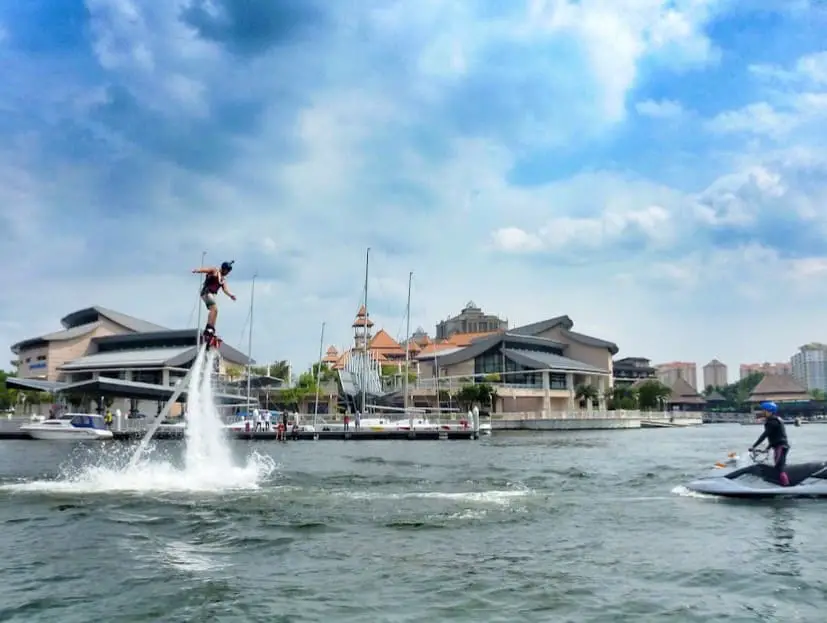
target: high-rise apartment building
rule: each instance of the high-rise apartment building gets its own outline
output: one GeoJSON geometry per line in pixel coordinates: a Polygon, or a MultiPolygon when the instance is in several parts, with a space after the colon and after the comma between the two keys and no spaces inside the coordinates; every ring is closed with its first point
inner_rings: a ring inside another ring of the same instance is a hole
{"type": "Polygon", "coordinates": [[[763,363],[740,364],[739,371],[739,378],[743,379],[753,373],[758,372],[768,376],[770,375],[777,376],[788,376],[792,374],[792,367],[790,362],[777,362],[773,363],[765,362],[763,363]]]}
{"type": "Polygon", "coordinates": [[[686,381],[693,389],[697,390],[697,364],[694,362],[670,362],[654,366],[656,370],[656,375],[659,381],[668,387],[672,387],[676,381],[680,378],[686,381]]]}
{"type": "Polygon", "coordinates": [[[704,388],[711,386],[716,387],[722,387],[728,385],[728,377],[727,366],[717,359],[713,359],[703,367],[703,380],[704,388]]]}
{"type": "Polygon", "coordinates": [[[799,352],[793,355],[791,359],[792,377],[808,390],[818,389],[827,392],[827,345],[820,343],[811,343],[800,347],[799,352]]]}

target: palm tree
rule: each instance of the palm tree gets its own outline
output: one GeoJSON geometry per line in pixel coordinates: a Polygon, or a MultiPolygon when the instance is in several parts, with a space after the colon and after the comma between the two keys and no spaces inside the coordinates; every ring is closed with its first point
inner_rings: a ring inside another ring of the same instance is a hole
{"type": "Polygon", "coordinates": [[[599,392],[597,388],[590,384],[580,384],[575,389],[575,399],[579,401],[581,409],[590,403],[593,404],[599,401],[599,392]]]}
{"type": "Polygon", "coordinates": [[[652,379],[644,382],[639,385],[637,389],[639,408],[643,410],[649,410],[657,408],[663,409],[667,401],[671,396],[673,390],[656,380],[652,379]]]}
{"type": "Polygon", "coordinates": [[[606,391],[605,399],[610,410],[627,410],[636,409],[638,399],[636,391],[630,386],[622,386],[616,385],[606,391]]]}

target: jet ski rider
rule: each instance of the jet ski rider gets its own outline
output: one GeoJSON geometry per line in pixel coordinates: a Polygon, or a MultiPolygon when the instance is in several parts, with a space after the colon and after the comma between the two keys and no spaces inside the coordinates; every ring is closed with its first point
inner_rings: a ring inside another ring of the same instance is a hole
{"type": "Polygon", "coordinates": [[[790,449],[784,423],[778,416],[778,407],[775,402],[765,401],[760,404],[759,417],[764,417],[764,431],[749,450],[753,451],[766,439],[769,447],[773,450],[774,463],[778,473],[779,482],[783,486],[789,486],[789,478],[785,471],[787,457],[790,449]]]}

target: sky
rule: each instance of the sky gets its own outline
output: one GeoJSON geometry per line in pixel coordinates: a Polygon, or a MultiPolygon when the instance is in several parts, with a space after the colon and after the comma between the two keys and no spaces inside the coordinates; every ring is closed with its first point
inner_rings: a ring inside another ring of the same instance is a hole
{"type": "Polygon", "coordinates": [[[252,308],[253,357],[258,361],[289,359],[299,368],[317,359],[323,322],[325,345],[348,346],[363,293],[366,248],[370,247],[368,303],[372,319],[396,338],[405,337],[408,276],[412,271],[411,326],[433,331],[436,322],[458,313],[469,300],[517,325],[568,313],[578,331],[615,341],[622,355],[703,363],[717,357],[737,372],[738,363],[787,360],[801,344],[827,339],[827,25],[827,3],[818,0],[373,0],[85,0],[0,3],[0,244],[8,265],[0,299],[0,348],[59,328],[62,315],[97,304],[173,328],[196,327],[198,278],[191,274],[205,251],[207,265],[236,260],[229,284],[239,300],[220,299],[218,334],[245,351],[252,308]]]}

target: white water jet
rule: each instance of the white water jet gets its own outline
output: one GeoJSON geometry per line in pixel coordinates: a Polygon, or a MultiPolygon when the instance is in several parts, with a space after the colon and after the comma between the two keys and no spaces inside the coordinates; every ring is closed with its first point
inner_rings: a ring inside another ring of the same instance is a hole
{"type": "Polygon", "coordinates": [[[70,474],[62,474],[58,480],[43,480],[5,485],[1,490],[76,493],[137,492],[220,492],[242,489],[256,489],[276,468],[272,458],[253,452],[242,466],[234,463],[231,445],[214,402],[213,373],[217,355],[214,350],[205,355],[205,349],[201,347],[197,355],[187,391],[187,406],[183,468],[178,468],[168,461],[145,456],[134,466],[123,468],[121,446],[108,446],[116,452],[99,455],[97,465],[88,465],[70,474]],[[121,466],[112,465],[119,462],[121,466]]]}
{"type": "Polygon", "coordinates": [[[231,449],[219,412],[215,406],[212,373],[216,363],[216,351],[212,350],[207,354],[205,363],[202,369],[192,375],[192,391],[188,396],[189,403],[187,416],[185,460],[185,471],[201,474],[202,478],[213,479],[218,483],[223,481],[228,471],[234,469],[231,449]]]}

